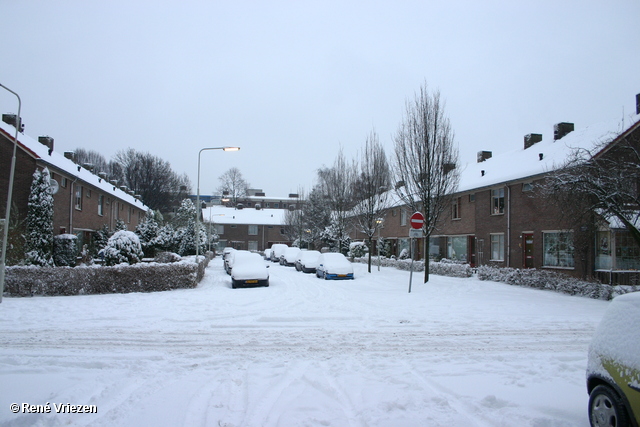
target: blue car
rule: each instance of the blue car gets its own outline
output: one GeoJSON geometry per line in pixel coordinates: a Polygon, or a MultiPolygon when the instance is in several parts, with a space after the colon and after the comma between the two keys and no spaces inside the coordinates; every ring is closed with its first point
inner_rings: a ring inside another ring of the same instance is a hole
{"type": "Polygon", "coordinates": [[[349,279],[354,279],[353,265],[347,260],[345,256],[339,253],[324,253],[319,256],[316,269],[316,277],[328,280],[332,279],[336,280],[349,279]]]}

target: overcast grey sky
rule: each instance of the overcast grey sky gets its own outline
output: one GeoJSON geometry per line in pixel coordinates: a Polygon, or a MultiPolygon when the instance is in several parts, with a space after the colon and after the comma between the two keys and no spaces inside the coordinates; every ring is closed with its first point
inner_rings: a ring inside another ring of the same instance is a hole
{"type": "MultiPolygon", "coordinates": [[[[201,194],[210,194],[218,187],[218,175],[236,165],[253,188],[262,188],[268,196],[285,196],[302,186],[308,192],[320,166],[331,165],[341,146],[348,158],[355,157],[373,128],[391,156],[393,144],[392,137],[401,122],[405,103],[425,83],[440,91],[459,144],[462,162],[474,161],[477,150],[504,151],[523,144],[523,135],[534,132],[552,139],[554,124],[563,121],[575,122],[576,128],[633,113],[635,94],[640,93],[640,0],[411,1],[174,1],[0,0],[2,54],[0,82],[20,94],[23,102],[22,115],[28,136],[51,135],[59,152],[81,147],[101,152],[108,160],[118,151],[129,147],[150,152],[170,162],[175,172],[189,174],[195,192],[198,151],[202,148],[229,145],[241,146],[241,152],[210,151],[202,153],[201,194]]],[[[16,98],[0,90],[1,112],[16,112],[16,98]]]]}

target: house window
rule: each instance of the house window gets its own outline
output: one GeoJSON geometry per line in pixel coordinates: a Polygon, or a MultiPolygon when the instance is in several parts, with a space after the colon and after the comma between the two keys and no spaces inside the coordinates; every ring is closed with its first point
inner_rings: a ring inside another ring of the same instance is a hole
{"type": "Polygon", "coordinates": [[[258,233],[258,225],[249,225],[248,228],[248,235],[257,235],[258,233]]]}
{"type": "Polygon", "coordinates": [[[285,230],[284,228],[280,228],[280,233],[281,235],[285,235],[285,230]]]}
{"type": "Polygon", "coordinates": [[[454,197],[452,203],[452,219],[460,219],[461,217],[461,198],[459,197],[454,197]]]}
{"type": "Polygon", "coordinates": [[[215,226],[215,230],[216,234],[221,235],[225,234],[224,233],[224,225],[222,224],[216,224],[215,226]]]}
{"type": "Polygon", "coordinates": [[[67,178],[65,177],[61,177],[60,182],[60,186],[64,188],[68,187],[67,186],[67,178]]]}
{"type": "Polygon", "coordinates": [[[104,214],[104,195],[100,194],[98,197],[98,215],[103,216],[104,214]]]}
{"type": "Polygon", "coordinates": [[[83,187],[79,185],[77,187],[76,185],[75,200],[75,209],[80,210],[82,210],[82,203],[83,187]]]}
{"type": "Polygon", "coordinates": [[[275,209],[279,208],[279,203],[274,203],[274,208],[277,208],[275,209]]]}
{"type": "Polygon", "coordinates": [[[491,261],[504,261],[504,234],[491,234],[491,261]]]}
{"type": "Polygon", "coordinates": [[[474,201],[475,203],[475,193],[471,194],[469,194],[469,202],[473,203],[474,201]]]}
{"type": "Polygon", "coordinates": [[[533,184],[531,183],[523,183],[522,186],[522,191],[525,192],[529,192],[533,190],[533,184]]]}
{"type": "Polygon", "coordinates": [[[251,251],[258,251],[258,242],[256,241],[248,241],[248,250],[251,251]]]}
{"type": "Polygon", "coordinates": [[[467,262],[467,245],[468,241],[467,236],[449,236],[447,239],[447,258],[460,261],[467,262]]]}
{"type": "Polygon", "coordinates": [[[572,232],[560,231],[554,231],[550,232],[543,232],[543,266],[548,267],[571,268],[575,266],[574,256],[573,237],[572,232]]]}
{"type": "Polygon", "coordinates": [[[504,214],[504,188],[497,189],[491,190],[491,194],[492,202],[491,201],[492,209],[492,214],[496,215],[497,214],[504,214]]]}
{"type": "Polygon", "coordinates": [[[91,189],[87,189],[86,193],[86,197],[89,198],[91,198],[91,189]]]}
{"type": "Polygon", "coordinates": [[[270,204],[271,206],[270,202],[267,202],[266,204],[266,208],[270,208],[271,207],[270,204]]]}
{"type": "Polygon", "coordinates": [[[402,226],[406,226],[407,224],[407,214],[406,210],[402,209],[400,211],[400,225],[402,226]]]}

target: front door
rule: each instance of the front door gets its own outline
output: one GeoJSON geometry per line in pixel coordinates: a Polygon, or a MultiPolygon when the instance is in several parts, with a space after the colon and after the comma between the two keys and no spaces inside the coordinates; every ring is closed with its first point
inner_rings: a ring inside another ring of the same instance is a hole
{"type": "Polygon", "coordinates": [[[534,268],[534,241],[532,233],[523,234],[523,250],[524,268],[534,268]]]}

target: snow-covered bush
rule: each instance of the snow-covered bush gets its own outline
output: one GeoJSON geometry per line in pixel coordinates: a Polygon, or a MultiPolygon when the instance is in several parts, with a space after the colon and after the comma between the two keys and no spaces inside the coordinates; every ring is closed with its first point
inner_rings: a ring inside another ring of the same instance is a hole
{"type": "Polygon", "coordinates": [[[406,249],[402,249],[402,250],[398,256],[398,259],[403,260],[408,259],[409,257],[409,253],[408,249],[404,248],[406,249]]]}
{"type": "Polygon", "coordinates": [[[73,267],[76,265],[78,254],[78,249],[77,236],[72,234],[63,234],[54,236],[54,253],[53,258],[56,266],[63,267],[61,266],[73,267]]]}
{"type": "Polygon", "coordinates": [[[640,290],[640,286],[613,286],[593,281],[587,281],[578,279],[568,275],[548,270],[503,268],[488,266],[480,266],[477,270],[477,275],[480,280],[489,280],[513,285],[554,291],[572,295],[576,295],[583,296],[595,299],[610,300],[617,295],[640,290]]]}
{"type": "Polygon", "coordinates": [[[37,170],[34,172],[28,200],[28,208],[26,222],[26,259],[28,263],[40,266],[52,266],[54,261],[53,258],[53,196],[50,190],[50,177],[48,169],[44,167],[43,171],[37,170]]]}
{"type": "Polygon", "coordinates": [[[175,253],[171,252],[160,252],[155,256],[154,261],[154,262],[163,263],[172,263],[181,261],[182,257],[179,255],[175,253]]]}
{"type": "Polygon", "coordinates": [[[391,251],[391,242],[383,237],[380,237],[377,241],[377,250],[379,255],[384,257],[388,257],[390,255],[391,251]]]}
{"type": "Polygon", "coordinates": [[[359,258],[364,256],[368,253],[368,249],[365,243],[366,242],[351,242],[349,246],[349,251],[347,256],[354,258],[359,258]]]}
{"type": "Polygon", "coordinates": [[[139,236],[141,245],[144,253],[146,257],[154,257],[157,247],[157,240],[159,229],[159,227],[152,212],[149,212],[145,217],[143,221],[139,223],[134,232],[139,236]]]}
{"type": "Polygon", "coordinates": [[[140,262],[144,255],[142,249],[138,236],[134,232],[123,230],[119,230],[109,239],[107,246],[104,251],[104,257],[105,265],[110,266],[123,263],[134,264],[140,262]]]}

